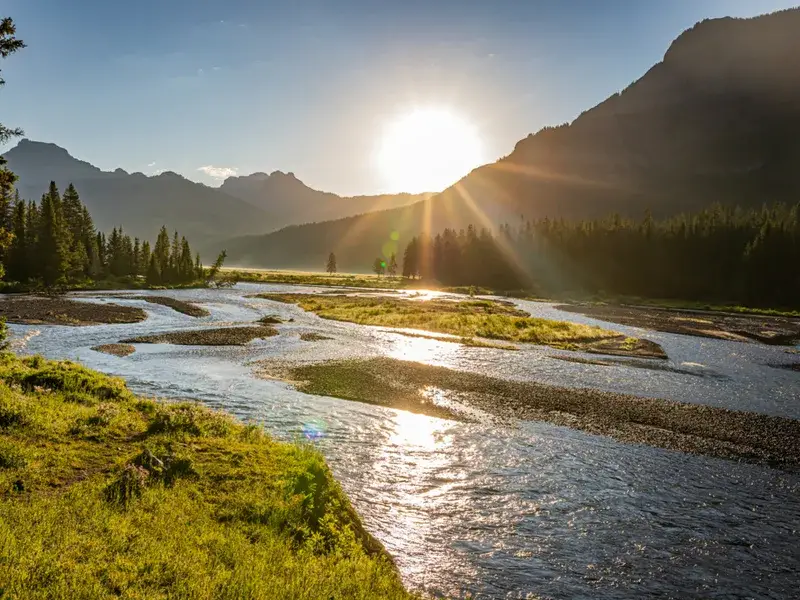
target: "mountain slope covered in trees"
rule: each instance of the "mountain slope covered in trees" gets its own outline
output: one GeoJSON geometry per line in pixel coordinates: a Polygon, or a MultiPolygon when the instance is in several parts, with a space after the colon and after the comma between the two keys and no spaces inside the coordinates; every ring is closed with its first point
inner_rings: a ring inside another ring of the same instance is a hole
{"type": "Polygon", "coordinates": [[[800,194],[800,72],[795,66],[800,60],[800,8],[749,19],[717,19],[704,21],[677,37],[662,60],[629,87],[579,116],[572,123],[545,129],[520,141],[508,157],[477,169],[440,194],[411,206],[337,221],[288,228],[266,236],[253,236],[225,241],[231,263],[247,266],[322,268],[329,251],[335,250],[341,270],[368,270],[375,253],[391,248],[394,237],[404,246],[416,234],[473,225],[491,227],[546,216],[576,218],[598,217],[614,212],[640,218],[648,208],[656,218],[702,209],[714,203],[752,207],[776,201],[794,203],[800,194]]]}

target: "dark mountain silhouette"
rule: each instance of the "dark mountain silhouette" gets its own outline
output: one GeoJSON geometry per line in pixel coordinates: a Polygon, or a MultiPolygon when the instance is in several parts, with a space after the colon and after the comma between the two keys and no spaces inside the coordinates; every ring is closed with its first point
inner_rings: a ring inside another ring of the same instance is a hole
{"type": "Polygon", "coordinates": [[[263,210],[269,215],[271,224],[276,228],[291,224],[330,220],[352,215],[404,206],[431,196],[433,194],[401,194],[368,196],[342,197],[335,194],[312,189],[296,178],[294,174],[276,171],[270,174],[256,173],[246,176],[232,177],[225,180],[220,190],[230,195],[241,199],[263,210]]]}
{"type": "Polygon", "coordinates": [[[103,171],[87,162],[72,157],[65,149],[53,144],[23,140],[5,154],[10,169],[20,177],[17,186],[22,198],[37,200],[46,192],[50,181],[54,179],[62,192],[71,181],[92,214],[98,229],[105,230],[121,225],[131,235],[153,240],[162,224],[178,229],[194,243],[201,244],[226,236],[270,230],[268,216],[261,210],[241,200],[204,185],[192,182],[171,171],[150,177],[140,173],[129,174],[120,168],[112,172],[103,171]]]}
{"type": "Polygon", "coordinates": [[[329,222],[289,228],[267,235],[228,240],[229,261],[249,266],[321,268],[329,251],[336,252],[341,269],[366,270],[394,231],[401,249],[410,237],[424,230],[437,231],[445,227],[488,226],[545,216],[575,218],[602,216],[614,212],[640,218],[648,208],[658,217],[705,207],[714,202],[751,206],[777,201],[795,202],[800,196],[800,88],[800,8],[749,19],[726,18],[703,21],[679,36],[670,46],[663,59],[638,80],[566,125],[546,128],[520,141],[509,156],[477,169],[440,194],[409,207],[329,222]]]}
{"type": "Polygon", "coordinates": [[[130,235],[149,239],[155,236],[162,224],[179,229],[193,242],[209,248],[218,240],[241,234],[270,232],[293,223],[320,221],[382,209],[403,206],[429,196],[404,194],[346,198],[308,188],[291,173],[256,174],[230,178],[218,189],[191,181],[173,172],[166,172],[156,176],[146,176],[141,173],[130,174],[122,169],[107,172],[71,156],[68,151],[56,145],[24,139],[5,154],[11,170],[19,176],[18,188],[23,198],[38,200],[47,189],[50,181],[54,180],[62,191],[72,181],[94,217],[99,229],[108,230],[121,224],[130,235]]]}

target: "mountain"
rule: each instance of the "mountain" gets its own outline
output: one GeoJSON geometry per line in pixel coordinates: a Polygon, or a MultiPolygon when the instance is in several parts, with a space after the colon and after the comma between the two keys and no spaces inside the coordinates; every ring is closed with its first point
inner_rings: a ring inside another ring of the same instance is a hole
{"type": "Polygon", "coordinates": [[[575,218],[603,216],[613,212],[640,218],[648,208],[658,217],[701,208],[714,202],[752,206],[775,201],[797,202],[800,192],[800,71],[793,66],[800,63],[800,8],[747,19],[724,18],[703,21],[681,34],[670,46],[662,60],[631,85],[578,117],[571,123],[544,129],[518,142],[511,153],[495,163],[478,168],[439,195],[407,207],[324,223],[289,228],[267,235],[226,240],[230,263],[246,266],[322,268],[328,252],[336,251],[341,269],[367,270],[374,257],[396,246],[400,251],[412,235],[445,227],[488,226],[545,216],[575,218]]]}
{"type": "Polygon", "coordinates": [[[275,172],[268,174],[259,172],[247,176],[231,177],[225,180],[219,189],[223,192],[243,200],[261,209],[269,216],[271,225],[276,229],[290,224],[329,220],[374,211],[404,206],[422,200],[432,194],[402,194],[371,196],[341,197],[335,194],[315,190],[307,186],[292,173],[275,172]]]}
{"type": "Polygon", "coordinates": [[[410,204],[430,196],[403,194],[345,198],[308,188],[291,173],[274,172],[270,175],[262,173],[228,179],[217,189],[193,182],[171,171],[150,177],[140,173],[129,174],[122,169],[106,172],[87,162],[74,158],[65,149],[53,144],[23,139],[5,155],[9,168],[19,176],[18,188],[23,198],[38,200],[47,189],[50,181],[54,180],[62,191],[70,182],[75,185],[83,201],[89,208],[99,229],[108,230],[121,224],[130,235],[153,239],[163,223],[171,229],[177,228],[198,246],[209,248],[220,239],[243,234],[270,232],[290,224],[325,220],[410,204]]]}
{"type": "Polygon", "coordinates": [[[188,238],[193,245],[202,245],[224,236],[267,231],[271,229],[267,214],[246,202],[204,185],[192,182],[173,172],[167,172],[151,177],[138,173],[130,174],[121,169],[110,172],[103,171],[87,162],[74,158],[64,149],[55,144],[24,140],[5,154],[10,169],[20,177],[17,186],[22,198],[37,200],[46,192],[50,181],[55,180],[62,192],[71,181],[90,210],[98,229],[107,231],[121,224],[130,235],[153,240],[162,225],[178,230],[188,238]]]}

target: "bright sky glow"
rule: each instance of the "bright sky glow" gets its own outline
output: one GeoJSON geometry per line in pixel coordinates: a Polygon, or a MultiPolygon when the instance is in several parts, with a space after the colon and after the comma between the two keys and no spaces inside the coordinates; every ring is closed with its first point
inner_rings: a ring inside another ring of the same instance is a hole
{"type": "Polygon", "coordinates": [[[478,131],[472,124],[445,108],[424,108],[415,110],[398,118],[387,126],[380,143],[376,158],[377,165],[389,189],[414,193],[443,190],[486,161],[478,131]]]}

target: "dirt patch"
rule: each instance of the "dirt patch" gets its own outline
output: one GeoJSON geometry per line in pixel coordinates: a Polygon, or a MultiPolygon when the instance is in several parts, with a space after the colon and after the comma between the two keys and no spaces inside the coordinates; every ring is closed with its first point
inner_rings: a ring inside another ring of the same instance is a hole
{"type": "Polygon", "coordinates": [[[128,344],[106,344],[97,346],[91,348],[92,350],[103,353],[114,355],[120,357],[125,357],[135,352],[135,346],[128,344]]]}
{"type": "Polygon", "coordinates": [[[140,308],[124,306],[108,303],[98,303],[82,302],[65,298],[16,297],[0,299],[0,317],[5,317],[8,323],[25,324],[44,324],[80,326],[107,324],[133,323],[142,321],[147,318],[147,313],[140,308]]]}
{"type": "Polygon", "coordinates": [[[313,342],[329,340],[332,340],[333,338],[314,332],[306,332],[308,333],[303,333],[299,336],[302,341],[313,342]]]}
{"type": "Polygon", "coordinates": [[[464,412],[447,399],[451,397],[473,409],[501,418],[544,421],[614,438],[623,441],[730,459],[739,459],[795,468],[800,465],[800,421],[791,419],[672,401],[644,398],[596,390],[566,388],[530,382],[516,382],[444,368],[385,358],[350,360],[298,365],[267,361],[261,362],[262,376],[281,378],[294,384],[299,391],[388,406],[436,416],[464,419],[464,412]]]}
{"type": "Polygon", "coordinates": [[[133,296],[132,299],[140,300],[169,307],[178,312],[193,317],[205,317],[210,315],[209,311],[195,304],[164,296],[133,296]]]}
{"type": "Polygon", "coordinates": [[[800,372],[800,363],[792,363],[788,364],[770,364],[771,367],[776,368],[800,372]]]}
{"type": "Polygon", "coordinates": [[[660,361],[640,360],[631,360],[607,358],[588,359],[576,356],[562,355],[551,356],[551,358],[567,362],[600,366],[610,366],[638,368],[648,370],[665,371],[685,375],[702,377],[725,378],[714,371],[703,368],[695,370],[683,369],[666,364],[660,361]]]}
{"type": "Polygon", "coordinates": [[[182,345],[204,345],[209,346],[244,345],[255,339],[261,339],[278,335],[278,331],[274,327],[264,326],[251,327],[228,327],[222,328],[185,331],[179,331],[143,336],[122,340],[121,344],[160,343],[182,345]]]}
{"type": "Polygon", "coordinates": [[[773,345],[792,345],[800,339],[800,319],[789,317],[753,315],[679,309],[666,309],[646,307],[576,304],[555,306],[560,310],[581,314],[594,318],[625,325],[672,333],[735,341],[747,341],[773,345]]]}

